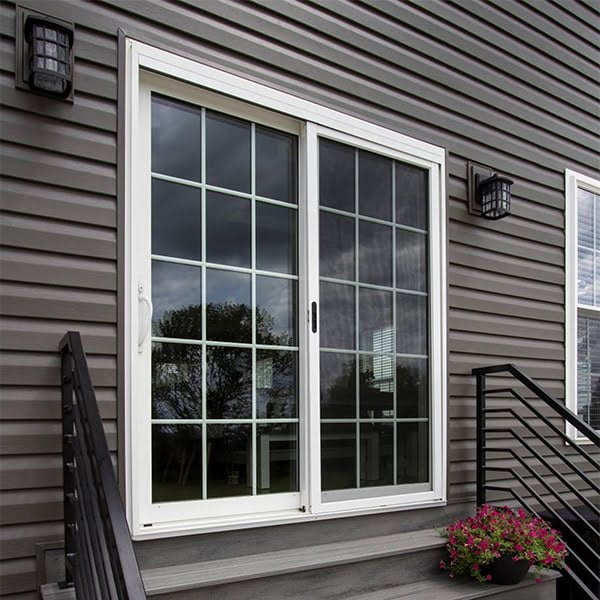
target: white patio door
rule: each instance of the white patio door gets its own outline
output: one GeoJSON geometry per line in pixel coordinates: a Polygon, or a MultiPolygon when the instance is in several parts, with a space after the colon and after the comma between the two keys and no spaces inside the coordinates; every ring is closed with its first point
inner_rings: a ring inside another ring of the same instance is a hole
{"type": "Polygon", "coordinates": [[[413,147],[370,126],[353,135],[154,74],[141,73],[138,102],[139,108],[132,134],[132,200],[126,249],[130,257],[130,415],[132,518],[136,535],[262,522],[283,522],[325,514],[440,503],[444,501],[444,439],[443,216],[440,200],[440,167],[423,148],[423,157],[407,152],[413,147]]]}
{"type": "Polygon", "coordinates": [[[148,496],[147,522],[190,517],[203,518],[300,508],[299,437],[300,408],[299,247],[298,125],[290,119],[274,118],[277,128],[267,125],[268,115],[231,105],[226,113],[213,107],[210,96],[187,92],[175,84],[164,91],[145,87],[141,88],[141,115],[149,124],[148,188],[139,223],[147,231],[146,252],[138,252],[149,286],[138,298],[141,321],[148,318],[146,295],[152,302],[152,317],[147,339],[141,340],[140,355],[145,381],[136,388],[145,396],[149,418],[144,437],[149,464],[143,484],[148,496]]]}

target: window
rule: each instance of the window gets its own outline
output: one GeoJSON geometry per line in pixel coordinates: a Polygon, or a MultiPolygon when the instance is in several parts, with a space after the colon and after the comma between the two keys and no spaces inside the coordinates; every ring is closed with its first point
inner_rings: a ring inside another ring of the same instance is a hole
{"type": "MultiPolygon", "coordinates": [[[[600,182],[567,169],[566,176],[566,274],[567,280],[566,305],[566,383],[567,405],[594,429],[600,429],[600,182]]],[[[575,429],[569,426],[570,435],[574,438],[577,434],[575,429]]]]}
{"type": "Polygon", "coordinates": [[[127,504],[132,532],[138,537],[283,522],[368,511],[440,504],[445,501],[445,261],[444,152],[439,148],[133,41],[128,43],[128,161],[125,241],[128,282],[126,289],[127,504]]]}

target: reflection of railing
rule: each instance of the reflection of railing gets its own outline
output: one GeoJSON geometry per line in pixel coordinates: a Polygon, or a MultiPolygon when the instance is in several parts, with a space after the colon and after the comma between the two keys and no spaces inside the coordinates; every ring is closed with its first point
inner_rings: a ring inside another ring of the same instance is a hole
{"type": "Polygon", "coordinates": [[[580,445],[574,442],[541,411],[511,387],[486,388],[486,375],[508,372],[557,415],[563,418],[596,447],[600,449],[600,435],[571,411],[550,396],[537,384],[512,364],[493,366],[473,369],[477,382],[477,505],[486,503],[488,490],[508,494],[531,512],[549,519],[562,530],[570,554],[564,574],[570,578],[582,594],[594,600],[600,600],[600,531],[598,525],[600,521],[600,488],[597,475],[600,471],[600,462],[580,445]],[[546,426],[595,470],[587,473],[567,454],[549,441],[539,425],[546,426]],[[487,399],[494,394],[507,394],[529,410],[525,418],[510,406],[487,408],[487,399]],[[514,426],[498,427],[488,426],[489,416],[511,417],[530,433],[527,437],[520,435],[514,426]],[[512,466],[491,466],[487,456],[490,453],[508,457],[518,463],[525,473],[525,477],[512,466]],[[558,468],[530,443],[532,437],[560,460],[558,468]],[[489,483],[486,476],[491,472],[502,473],[509,481],[489,483]],[[532,478],[543,487],[543,497],[526,478],[532,478]],[[514,448],[507,447],[507,440],[518,442],[514,448]],[[492,447],[492,441],[502,441],[502,446],[492,447]],[[561,483],[568,492],[557,489],[557,482],[561,483]],[[579,505],[575,506],[567,495],[577,499],[579,505]],[[516,490],[519,486],[526,491],[523,495],[516,490]],[[491,438],[489,434],[503,435],[491,438]]]}
{"type": "Polygon", "coordinates": [[[79,333],[69,331],[59,343],[62,359],[63,455],[65,543],[65,586],[74,586],[79,600],[140,600],[146,598],[130,536],[97,403],[79,333]]]}

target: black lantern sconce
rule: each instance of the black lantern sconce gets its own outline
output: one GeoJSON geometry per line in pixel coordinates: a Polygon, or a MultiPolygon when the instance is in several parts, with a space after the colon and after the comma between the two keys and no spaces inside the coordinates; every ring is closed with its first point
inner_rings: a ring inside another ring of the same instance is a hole
{"type": "Polygon", "coordinates": [[[17,15],[16,87],[56,98],[73,101],[73,55],[74,27],[72,23],[53,18],[18,6],[17,15]]]}
{"type": "Polygon", "coordinates": [[[514,182],[506,177],[493,173],[491,169],[484,166],[468,162],[468,194],[469,212],[491,220],[497,220],[510,215],[511,201],[511,186],[514,182]]]}

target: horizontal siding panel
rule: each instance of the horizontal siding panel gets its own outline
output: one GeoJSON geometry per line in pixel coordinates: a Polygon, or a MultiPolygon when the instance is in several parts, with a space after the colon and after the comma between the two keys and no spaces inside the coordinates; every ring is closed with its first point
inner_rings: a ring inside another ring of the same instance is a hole
{"type": "MultiPolygon", "coordinates": [[[[12,420],[58,420],[62,419],[61,400],[61,390],[58,384],[54,387],[19,385],[11,386],[3,384],[2,391],[1,416],[3,421],[12,420]]],[[[100,412],[103,419],[116,419],[116,407],[117,403],[116,390],[112,388],[100,388],[96,387],[95,392],[100,412]]],[[[85,349],[85,336],[82,337],[85,349]]]]}
{"type": "Polygon", "coordinates": [[[523,219],[518,210],[518,206],[514,205],[511,198],[511,219],[496,221],[485,221],[479,216],[470,214],[466,203],[463,198],[459,199],[450,197],[447,214],[451,220],[467,224],[471,227],[476,227],[481,230],[487,230],[501,234],[506,234],[550,246],[556,246],[564,249],[565,239],[563,230],[554,227],[550,227],[544,222],[523,219]]]}
{"type": "Polygon", "coordinates": [[[561,89],[565,83],[571,91],[570,98],[563,98],[568,102],[595,115],[592,104],[597,96],[597,88],[593,80],[580,74],[577,69],[565,67],[556,60],[524,43],[518,36],[507,36],[508,31],[503,26],[503,20],[498,18],[496,11],[488,8],[475,12],[476,18],[461,6],[457,8],[454,2],[435,1],[427,5],[419,4],[412,0],[408,0],[418,9],[427,10],[437,20],[444,20],[444,25],[461,29],[458,35],[461,39],[458,45],[462,48],[477,48],[474,53],[489,64],[500,65],[499,54],[503,57],[500,68],[512,76],[562,99],[561,89]],[[492,23],[486,23],[485,14],[492,23]],[[465,32],[469,37],[465,40],[465,32]],[[481,44],[484,51],[479,50],[481,44]]]}
{"type": "Polygon", "coordinates": [[[94,162],[71,158],[38,149],[34,150],[23,146],[6,143],[3,146],[3,157],[2,164],[4,174],[21,179],[27,179],[34,178],[36,181],[110,195],[114,195],[116,191],[116,170],[114,166],[107,166],[94,162]]]}
{"type": "MultiPolygon", "coordinates": [[[[0,429],[2,436],[0,443],[2,454],[14,455],[57,454],[62,452],[62,424],[53,422],[1,422],[0,429]]],[[[116,451],[116,423],[112,421],[105,421],[104,426],[110,451],[116,451]]]]}
{"type": "Polygon", "coordinates": [[[467,353],[476,347],[483,360],[487,356],[510,356],[516,359],[544,359],[550,361],[562,361],[564,356],[564,347],[562,342],[552,342],[533,339],[527,340],[520,338],[512,338],[505,336],[491,336],[485,333],[481,334],[450,331],[448,343],[450,352],[461,353],[467,353]]]}
{"type": "MultiPolygon", "coordinates": [[[[598,82],[598,70],[600,64],[590,45],[584,45],[585,53],[576,55],[574,46],[561,44],[554,40],[552,36],[547,34],[543,35],[532,27],[536,16],[529,11],[527,24],[520,22],[516,17],[514,9],[515,3],[510,0],[503,0],[503,4],[498,5],[494,0],[487,3],[488,10],[484,11],[478,10],[476,5],[471,3],[458,4],[455,0],[454,4],[494,27],[511,35],[513,39],[518,39],[546,55],[553,61],[559,61],[574,73],[578,71],[593,82],[598,82]],[[504,11],[511,11],[512,15],[504,11]],[[495,9],[490,8],[495,4],[495,9]]],[[[571,42],[578,41],[571,35],[571,42]]],[[[552,66],[546,72],[553,72],[552,66]]],[[[534,66],[537,61],[533,61],[534,66]]]]}
{"type": "Polygon", "coordinates": [[[72,190],[59,186],[53,187],[29,180],[15,179],[3,177],[2,182],[2,194],[0,198],[0,207],[4,210],[15,212],[21,212],[31,216],[46,217],[82,224],[88,224],[103,227],[116,227],[116,202],[114,198],[94,194],[79,190],[72,190]]]}
{"type": "Polygon", "coordinates": [[[498,232],[481,228],[470,227],[462,223],[451,221],[448,230],[450,242],[457,241],[463,243],[469,242],[469,246],[493,251],[511,256],[526,256],[531,260],[559,266],[564,266],[564,249],[544,245],[524,239],[502,234],[498,232]]]}
{"type": "MultiPolygon", "coordinates": [[[[496,32],[487,28],[482,33],[483,23],[472,20],[463,11],[453,14],[447,14],[453,10],[449,4],[435,2],[435,10],[432,4],[421,4],[417,6],[396,3],[389,0],[383,0],[376,5],[377,9],[405,24],[409,24],[427,36],[433,37],[441,43],[473,57],[485,68],[493,69],[497,76],[489,80],[490,85],[498,85],[505,77],[509,77],[513,84],[506,87],[504,91],[516,93],[516,88],[526,87],[530,92],[525,96],[538,105],[539,101],[538,96],[544,94],[549,100],[555,98],[565,105],[564,118],[577,124],[578,119],[570,115],[579,114],[579,122],[584,118],[583,111],[594,117],[596,113],[594,97],[596,93],[588,80],[580,82],[589,93],[584,94],[576,90],[571,86],[564,86],[543,71],[507,55],[507,48],[502,48],[502,40],[498,49],[491,46],[490,41],[497,39],[496,32]],[[471,26],[480,31],[480,39],[476,38],[471,31],[471,26]],[[458,29],[466,22],[470,22],[470,28],[458,29]],[[424,10],[431,12],[424,15],[424,10]]],[[[504,44],[510,47],[508,41],[504,38],[504,44]]],[[[552,73],[558,70],[554,64],[552,73]]]]}
{"type": "Polygon", "coordinates": [[[471,369],[487,365],[481,362],[491,365],[512,362],[519,368],[527,373],[531,378],[536,379],[555,378],[561,380],[564,378],[564,366],[562,362],[556,362],[540,359],[532,359],[525,357],[520,357],[518,354],[506,356],[499,355],[493,356],[488,356],[487,361],[483,356],[466,353],[459,353],[455,352],[450,356],[449,363],[449,371],[453,374],[460,374],[471,373],[471,369]]]}
{"type": "MultiPolygon", "coordinates": [[[[24,352],[15,352],[3,351],[0,371],[4,385],[33,385],[50,386],[60,383],[60,357],[58,353],[24,352]]],[[[111,387],[116,386],[116,357],[112,356],[93,355],[87,354],[87,360],[93,385],[99,387],[111,387]]]]}
{"type": "Polygon", "coordinates": [[[449,291],[449,307],[477,312],[519,317],[543,321],[564,323],[564,307],[560,305],[496,294],[492,295],[484,292],[462,288],[451,287],[449,291]]]}
{"type": "Polygon", "coordinates": [[[63,494],[62,489],[48,489],[44,490],[5,491],[0,499],[0,526],[31,523],[47,521],[57,521],[63,519],[63,494]]]}
{"type": "Polygon", "coordinates": [[[63,478],[62,454],[5,456],[2,460],[2,476],[0,480],[1,490],[31,490],[43,488],[52,488],[62,486],[63,478]]]}
{"type": "Polygon", "coordinates": [[[47,98],[16,89],[14,85],[14,74],[3,72],[0,76],[0,91],[1,105],[26,111],[35,114],[55,118],[76,125],[82,124],[91,127],[110,132],[116,132],[117,121],[116,116],[116,106],[114,102],[93,97],[78,91],[74,104],[62,102],[48,102],[47,98]]]}
{"type": "Polygon", "coordinates": [[[35,589],[35,583],[37,574],[36,567],[36,562],[34,558],[26,558],[17,560],[3,561],[0,565],[0,589],[2,592],[4,600],[38,600],[39,594],[20,594],[35,589]]]}
{"type": "Polygon", "coordinates": [[[13,318],[0,319],[1,345],[4,350],[23,351],[36,351],[57,352],[59,342],[67,331],[79,331],[82,335],[82,342],[86,352],[90,354],[98,354],[115,355],[117,350],[117,333],[115,324],[93,324],[54,320],[50,321],[43,321],[39,319],[13,318]]]}
{"type": "Polygon", "coordinates": [[[114,323],[116,318],[116,297],[114,293],[98,291],[78,290],[65,288],[14,283],[3,283],[0,290],[1,308],[3,315],[78,321],[94,321],[108,323],[114,323]]]}
{"type": "Polygon", "coordinates": [[[509,316],[473,313],[467,310],[451,309],[449,313],[449,321],[452,327],[450,335],[457,331],[476,333],[491,337],[498,336],[510,336],[514,338],[521,338],[539,340],[547,340],[562,343],[564,342],[564,325],[556,323],[541,322],[509,316]]]}
{"type": "Polygon", "coordinates": [[[117,282],[116,263],[112,261],[83,257],[79,255],[69,256],[43,251],[14,248],[4,248],[0,260],[0,272],[3,280],[24,283],[33,283],[109,291],[116,291],[117,282]]]}
{"type": "Polygon", "coordinates": [[[62,522],[49,522],[24,525],[3,526],[0,530],[3,542],[0,551],[0,558],[3,560],[35,556],[35,543],[39,542],[61,540],[64,536],[64,527],[62,522]]]}
{"type": "Polygon", "coordinates": [[[460,265],[473,270],[476,273],[490,272],[520,278],[521,281],[531,280],[546,284],[564,285],[564,267],[560,265],[550,265],[539,262],[533,262],[525,256],[512,256],[481,248],[474,248],[457,240],[450,245],[448,252],[448,257],[450,265],[460,265]]]}
{"type": "Polygon", "coordinates": [[[2,245],[52,252],[114,259],[116,255],[116,232],[110,229],[64,223],[59,223],[35,217],[6,213],[2,217],[2,245]]]}
{"type": "Polygon", "coordinates": [[[500,294],[527,299],[540,299],[545,302],[562,304],[564,299],[564,290],[562,286],[521,279],[517,277],[485,271],[477,271],[471,267],[454,265],[451,264],[448,270],[448,278],[453,286],[477,290],[487,291],[491,294],[500,294]]]}
{"type": "Polygon", "coordinates": [[[107,133],[63,123],[54,119],[40,118],[32,121],[31,114],[5,107],[0,114],[0,125],[2,129],[3,140],[17,144],[90,160],[100,161],[112,164],[116,161],[116,142],[112,133],[107,133]]]}
{"type": "Polygon", "coordinates": [[[539,31],[542,35],[543,39],[553,39],[560,43],[566,48],[578,53],[582,57],[589,61],[599,63],[597,53],[590,39],[583,39],[573,33],[565,27],[563,22],[556,23],[549,19],[545,10],[541,12],[535,9],[533,10],[520,1],[512,0],[489,0],[490,3],[501,9],[507,10],[527,24],[530,29],[539,31]]]}
{"type": "MultiPolygon", "coordinates": [[[[475,377],[470,374],[470,369],[466,367],[461,371],[457,371],[450,373],[449,380],[449,391],[450,403],[456,397],[468,396],[474,400],[475,396],[475,377]]],[[[561,401],[564,399],[564,382],[557,377],[544,377],[537,376],[535,379],[537,384],[553,397],[561,401]]],[[[494,360],[490,357],[486,358],[480,357],[478,367],[495,365],[508,362],[513,362],[518,367],[522,366],[520,361],[505,360],[494,360]]],[[[493,377],[493,384],[498,387],[513,387],[515,384],[515,379],[508,377],[493,377]]]]}

